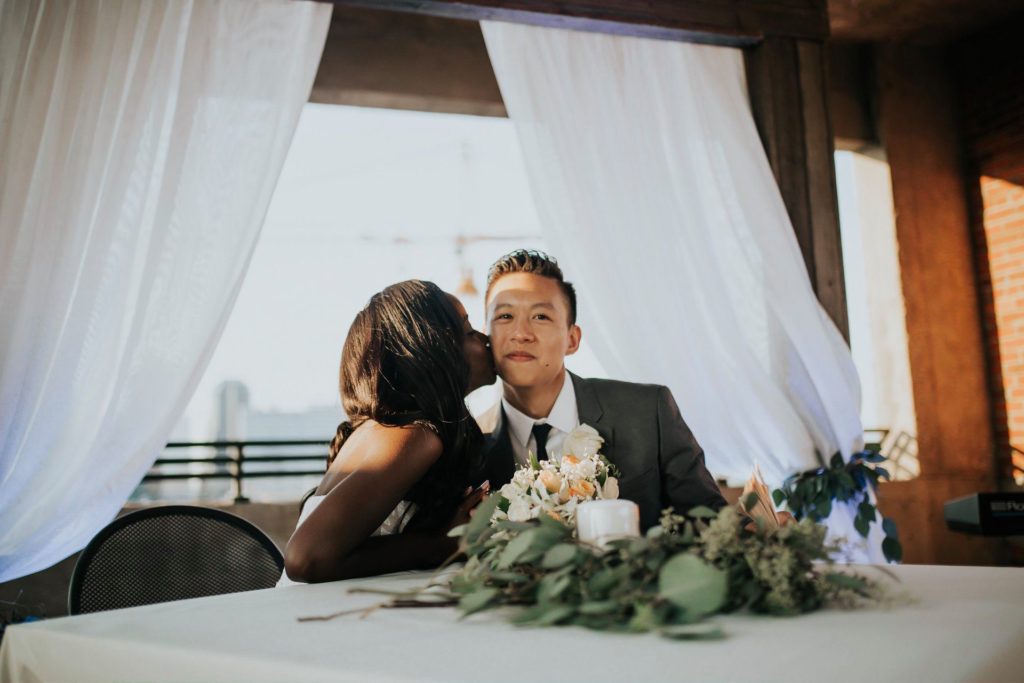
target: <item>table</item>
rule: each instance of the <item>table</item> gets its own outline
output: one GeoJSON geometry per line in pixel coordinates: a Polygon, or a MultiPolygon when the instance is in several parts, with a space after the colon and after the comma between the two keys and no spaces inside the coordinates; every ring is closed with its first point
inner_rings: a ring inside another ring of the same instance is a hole
{"type": "Polygon", "coordinates": [[[716,617],[728,636],[720,641],[678,642],[647,634],[605,634],[577,628],[526,629],[510,626],[497,614],[480,614],[461,621],[451,608],[380,610],[364,619],[352,615],[325,622],[297,622],[295,618],[370,605],[379,597],[346,592],[352,586],[399,588],[422,585],[428,574],[410,573],[370,579],[256,591],[56,619],[9,627],[0,652],[0,681],[15,683],[43,681],[424,681],[465,682],[571,680],[583,682],[637,680],[668,681],[817,680],[840,681],[1024,681],[1024,568],[909,566],[894,567],[904,589],[917,598],[916,604],[845,612],[828,610],[790,619],[743,614],[716,617]]]}

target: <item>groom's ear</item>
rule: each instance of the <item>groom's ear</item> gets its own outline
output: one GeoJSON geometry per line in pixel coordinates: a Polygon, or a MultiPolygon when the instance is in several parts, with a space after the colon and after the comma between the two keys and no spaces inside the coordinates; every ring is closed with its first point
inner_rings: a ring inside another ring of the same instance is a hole
{"type": "Polygon", "coordinates": [[[569,329],[568,333],[568,343],[565,355],[572,355],[578,351],[580,345],[582,332],[578,324],[572,324],[569,329]]]}

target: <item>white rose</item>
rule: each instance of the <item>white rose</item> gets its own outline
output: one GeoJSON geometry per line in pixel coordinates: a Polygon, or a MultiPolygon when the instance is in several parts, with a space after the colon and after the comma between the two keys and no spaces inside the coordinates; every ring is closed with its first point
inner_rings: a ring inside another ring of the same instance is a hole
{"type": "Polygon", "coordinates": [[[596,464],[593,459],[587,458],[578,463],[575,468],[577,476],[584,479],[594,479],[596,475],[596,464]]]}
{"type": "Polygon", "coordinates": [[[517,522],[528,521],[531,517],[531,507],[527,499],[517,498],[511,501],[507,514],[510,521],[517,522]]]}
{"type": "Polygon", "coordinates": [[[603,443],[603,439],[595,429],[585,424],[581,424],[567,435],[563,443],[563,455],[574,455],[580,458],[588,457],[599,452],[600,448],[603,443]]]}
{"type": "Polygon", "coordinates": [[[501,487],[500,492],[503,497],[510,501],[514,500],[522,495],[521,489],[514,483],[507,483],[501,487]]]}
{"type": "Polygon", "coordinates": [[[528,490],[532,483],[534,478],[534,474],[532,470],[528,468],[524,468],[516,471],[512,478],[512,483],[516,485],[523,490],[528,490]]]}
{"type": "Polygon", "coordinates": [[[602,497],[606,499],[617,499],[619,495],[619,488],[617,478],[610,476],[608,476],[602,488],[602,497]]]}

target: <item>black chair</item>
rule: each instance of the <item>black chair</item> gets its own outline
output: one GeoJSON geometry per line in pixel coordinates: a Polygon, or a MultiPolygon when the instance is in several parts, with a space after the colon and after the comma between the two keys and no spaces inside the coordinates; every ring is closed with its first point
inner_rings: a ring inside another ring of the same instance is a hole
{"type": "Polygon", "coordinates": [[[283,556],[272,540],[256,526],[241,517],[216,509],[184,505],[171,505],[144,509],[127,514],[115,520],[97,534],[81,553],[71,579],[68,600],[69,614],[77,614],[272,587],[281,576],[284,564],[283,556]]]}

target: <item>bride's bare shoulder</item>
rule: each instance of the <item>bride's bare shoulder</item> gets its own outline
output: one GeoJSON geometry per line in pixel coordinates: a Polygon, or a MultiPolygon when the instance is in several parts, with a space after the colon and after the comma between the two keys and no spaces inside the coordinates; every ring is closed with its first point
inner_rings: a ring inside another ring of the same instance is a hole
{"type": "Polygon", "coordinates": [[[418,425],[412,425],[399,427],[383,425],[373,421],[367,421],[360,425],[345,442],[337,456],[326,473],[317,491],[317,495],[325,495],[339,483],[358,471],[375,475],[385,475],[401,470],[424,473],[442,454],[443,446],[439,437],[428,428],[418,425]]]}
{"type": "Polygon", "coordinates": [[[381,424],[372,420],[367,420],[355,431],[346,443],[354,453],[358,452],[362,458],[385,457],[409,453],[435,460],[440,456],[443,447],[440,439],[435,432],[422,425],[390,426],[381,424]]]}

